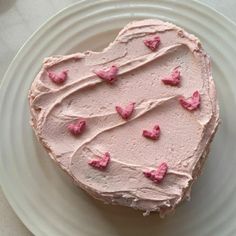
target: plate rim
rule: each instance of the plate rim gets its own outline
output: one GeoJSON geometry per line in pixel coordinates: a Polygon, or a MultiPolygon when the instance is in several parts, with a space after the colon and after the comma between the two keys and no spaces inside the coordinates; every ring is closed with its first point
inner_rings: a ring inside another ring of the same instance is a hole
{"type": "MultiPolygon", "coordinates": [[[[65,11],[69,10],[76,6],[85,3],[86,5],[86,0],[80,0],[76,2],[68,5],[69,6],[64,7],[60,10],[54,14],[37,28],[28,38],[23,44],[17,52],[14,57],[9,64],[7,69],[4,74],[0,84],[0,91],[2,92],[11,81],[9,78],[9,74],[12,68],[17,61],[18,58],[35,38],[40,35],[48,24],[53,23],[53,21],[57,22],[65,11]]],[[[35,235],[42,235],[42,231],[35,224],[31,224],[29,217],[25,217],[25,214],[23,209],[11,199],[11,195],[6,186],[2,182],[0,178],[0,185],[5,197],[17,216],[29,231],[35,235]]],[[[198,7],[207,9],[212,14],[216,16],[220,16],[223,21],[229,24],[236,30],[236,22],[235,22],[225,15],[217,10],[215,8],[197,0],[193,0],[194,3],[198,5],[198,7]]],[[[116,2],[113,0],[104,0],[100,1],[98,0],[94,0],[93,3],[116,2]]],[[[188,0],[181,0],[180,3],[188,2],[188,0]]],[[[1,148],[0,150],[0,162],[2,157],[1,148]]],[[[173,3],[177,0],[167,0],[173,3]]],[[[3,97],[2,93],[0,93],[0,98],[3,97]]],[[[0,101],[0,107],[2,104],[1,99],[0,101]]],[[[0,177],[2,176],[0,171],[0,177]]]]}

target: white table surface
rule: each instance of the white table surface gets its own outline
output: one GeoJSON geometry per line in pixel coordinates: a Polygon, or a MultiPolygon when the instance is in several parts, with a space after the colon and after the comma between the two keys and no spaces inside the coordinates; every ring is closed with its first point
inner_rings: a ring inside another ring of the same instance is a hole
{"type": "MultiPolygon", "coordinates": [[[[50,17],[58,11],[72,3],[76,2],[76,0],[0,0],[0,82],[9,64],[19,49],[28,37],[43,23],[50,17]]],[[[25,236],[32,235],[21,222],[9,205],[0,187],[0,236],[25,236]]],[[[236,22],[236,0],[198,0],[205,3],[206,3],[236,22]]],[[[87,0],[92,1],[94,0],[87,0]]]]}

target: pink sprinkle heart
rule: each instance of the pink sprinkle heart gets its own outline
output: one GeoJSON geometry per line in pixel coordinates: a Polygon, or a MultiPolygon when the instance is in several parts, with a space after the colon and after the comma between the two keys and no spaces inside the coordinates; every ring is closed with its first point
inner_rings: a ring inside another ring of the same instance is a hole
{"type": "Polygon", "coordinates": [[[178,69],[174,69],[170,75],[163,79],[162,78],[162,82],[166,85],[176,86],[179,85],[180,81],[180,71],[178,69]]]}
{"type": "Polygon", "coordinates": [[[155,51],[157,50],[158,46],[159,46],[161,41],[159,36],[155,36],[155,37],[147,39],[146,39],[143,41],[144,43],[150,50],[155,51]]]}
{"type": "Polygon", "coordinates": [[[117,79],[118,69],[119,68],[114,65],[109,68],[105,69],[95,70],[93,71],[98,77],[111,84],[117,79]]]}
{"type": "Polygon", "coordinates": [[[79,120],[76,122],[68,125],[68,130],[69,130],[71,134],[76,135],[76,136],[79,135],[85,130],[86,126],[86,121],[84,120],[79,120]]]}
{"type": "Polygon", "coordinates": [[[66,80],[68,76],[68,70],[65,70],[57,74],[55,72],[51,71],[47,72],[48,76],[51,80],[53,82],[56,84],[63,84],[66,80]]]}
{"type": "Polygon", "coordinates": [[[106,168],[108,166],[110,159],[110,155],[107,151],[105,154],[100,157],[98,158],[100,159],[93,159],[88,162],[88,164],[95,168],[102,170],[106,168]]]}
{"type": "Polygon", "coordinates": [[[156,183],[160,183],[164,178],[166,174],[168,169],[168,165],[164,162],[159,166],[158,166],[156,170],[146,171],[143,172],[144,175],[151,180],[156,183]]]}
{"type": "Polygon", "coordinates": [[[152,131],[144,130],[143,131],[143,136],[150,139],[155,140],[157,140],[159,138],[160,134],[160,129],[159,125],[155,125],[152,131]]]}
{"type": "Polygon", "coordinates": [[[187,98],[181,97],[180,96],[179,101],[183,108],[188,109],[186,110],[192,111],[198,108],[199,108],[200,104],[200,95],[198,91],[195,91],[192,96],[192,97],[185,99],[187,98]]]}
{"type": "Polygon", "coordinates": [[[116,106],[115,108],[117,112],[123,119],[127,120],[132,114],[134,110],[135,103],[133,102],[131,103],[124,108],[120,107],[121,106],[116,106]]]}

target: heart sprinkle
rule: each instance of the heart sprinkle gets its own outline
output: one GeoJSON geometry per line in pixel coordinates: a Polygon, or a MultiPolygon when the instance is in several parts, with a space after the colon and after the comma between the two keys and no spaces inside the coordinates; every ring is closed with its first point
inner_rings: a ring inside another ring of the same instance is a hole
{"type": "Polygon", "coordinates": [[[178,69],[174,69],[171,74],[163,79],[162,78],[162,82],[166,85],[176,86],[179,85],[180,81],[180,71],[178,69]]]}
{"type": "Polygon", "coordinates": [[[117,79],[118,69],[119,68],[114,65],[109,68],[105,69],[95,70],[93,71],[98,77],[111,84],[117,79]]]}
{"type": "Polygon", "coordinates": [[[118,114],[125,120],[127,120],[132,114],[134,110],[135,103],[133,102],[129,104],[124,108],[120,107],[121,106],[116,106],[115,108],[118,114]]]}
{"type": "Polygon", "coordinates": [[[63,84],[66,80],[68,76],[68,70],[63,70],[63,71],[57,74],[55,72],[51,71],[47,72],[48,76],[51,80],[53,83],[58,84],[63,84]]]}
{"type": "Polygon", "coordinates": [[[144,43],[150,50],[155,51],[156,51],[159,46],[161,41],[159,36],[155,36],[155,37],[147,39],[146,39],[143,41],[144,43]]]}
{"type": "Polygon", "coordinates": [[[179,101],[183,108],[184,108],[190,111],[197,110],[195,109],[199,108],[200,104],[200,95],[198,91],[195,91],[192,96],[192,97],[185,99],[187,98],[181,97],[180,96],[179,101]]]}
{"type": "Polygon", "coordinates": [[[88,162],[88,164],[95,168],[102,170],[103,170],[108,166],[110,159],[110,155],[107,151],[106,153],[103,153],[105,154],[100,157],[99,155],[99,159],[93,159],[88,162]]]}
{"type": "Polygon", "coordinates": [[[143,136],[150,139],[155,140],[157,140],[159,138],[160,134],[160,129],[159,125],[155,125],[152,131],[144,130],[143,131],[143,136]]]}
{"type": "Polygon", "coordinates": [[[158,166],[156,170],[146,171],[143,172],[144,175],[151,180],[156,183],[160,183],[164,178],[166,174],[168,169],[168,165],[164,162],[159,166],[158,166]]]}
{"type": "Polygon", "coordinates": [[[86,121],[84,120],[79,120],[76,122],[68,125],[68,130],[69,130],[71,134],[76,135],[76,136],[79,135],[85,130],[86,126],[86,121]]]}

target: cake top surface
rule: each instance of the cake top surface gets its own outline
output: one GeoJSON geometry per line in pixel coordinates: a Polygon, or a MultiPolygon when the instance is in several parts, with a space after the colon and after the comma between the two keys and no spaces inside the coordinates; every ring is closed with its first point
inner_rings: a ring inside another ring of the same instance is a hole
{"type": "Polygon", "coordinates": [[[143,20],[129,23],[109,46],[101,52],[95,52],[89,51],[66,56],[54,56],[46,59],[41,70],[32,85],[30,92],[30,100],[32,119],[32,125],[37,135],[53,159],[65,170],[84,188],[96,197],[104,200],[117,202],[148,211],[160,210],[162,208],[173,208],[185,197],[193,179],[199,174],[204,155],[218,124],[219,114],[214,83],[212,79],[209,59],[197,38],[175,25],[157,20],[143,20]]]}

